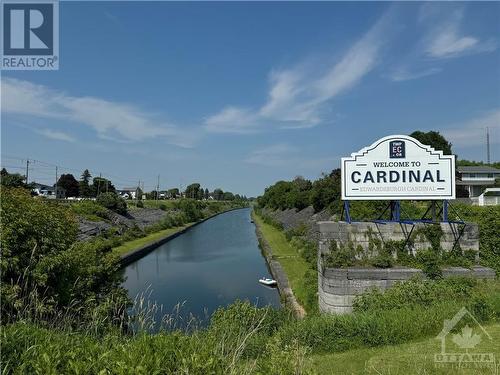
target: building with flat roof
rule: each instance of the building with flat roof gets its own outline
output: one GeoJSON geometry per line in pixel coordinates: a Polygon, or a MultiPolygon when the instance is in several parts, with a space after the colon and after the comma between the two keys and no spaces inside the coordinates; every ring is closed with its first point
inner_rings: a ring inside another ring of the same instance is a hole
{"type": "Polygon", "coordinates": [[[480,196],[486,188],[495,186],[495,179],[500,178],[500,169],[494,168],[490,166],[457,166],[457,178],[456,185],[461,186],[468,191],[470,199],[480,196]]]}

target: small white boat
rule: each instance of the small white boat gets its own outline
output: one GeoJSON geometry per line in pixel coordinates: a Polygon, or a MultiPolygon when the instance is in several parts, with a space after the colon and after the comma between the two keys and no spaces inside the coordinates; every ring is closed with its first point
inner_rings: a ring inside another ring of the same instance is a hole
{"type": "Polygon", "coordinates": [[[269,286],[275,286],[277,285],[277,281],[273,279],[267,278],[263,278],[259,279],[259,282],[264,285],[269,286]]]}

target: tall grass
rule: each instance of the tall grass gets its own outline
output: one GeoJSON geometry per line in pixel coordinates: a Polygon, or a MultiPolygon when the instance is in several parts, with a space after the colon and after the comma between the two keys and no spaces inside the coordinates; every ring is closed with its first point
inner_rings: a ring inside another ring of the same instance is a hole
{"type": "MultiPolygon", "coordinates": [[[[426,298],[435,294],[431,287],[420,286],[423,304],[414,304],[408,297],[417,280],[400,290],[397,304],[388,309],[380,307],[341,316],[330,315],[312,316],[297,321],[287,310],[256,307],[247,302],[238,302],[226,308],[220,308],[212,315],[210,323],[205,329],[195,325],[186,329],[183,324],[174,324],[175,312],[164,320],[170,321],[155,334],[148,334],[151,326],[163,323],[154,321],[160,307],[149,301],[149,290],[136,298],[128,323],[136,327],[131,330],[110,327],[107,321],[100,320],[97,312],[95,321],[74,325],[63,319],[52,325],[44,325],[30,319],[2,326],[2,373],[33,374],[105,374],[109,373],[128,374],[303,374],[305,359],[309,355],[339,352],[359,348],[398,344],[435,335],[442,329],[444,320],[452,317],[464,305],[481,322],[500,318],[500,310],[497,302],[500,298],[499,282],[477,283],[455,280],[453,296],[444,294],[440,300],[426,298]]],[[[462,324],[470,323],[465,319],[462,324]]]]}

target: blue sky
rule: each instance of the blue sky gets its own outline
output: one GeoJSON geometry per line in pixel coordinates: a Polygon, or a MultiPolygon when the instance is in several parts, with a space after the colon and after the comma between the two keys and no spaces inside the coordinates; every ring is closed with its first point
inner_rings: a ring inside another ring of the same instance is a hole
{"type": "MultiPolygon", "coordinates": [[[[490,127],[493,160],[500,160],[500,3],[403,3],[361,2],[280,3],[60,2],[60,69],[56,71],[2,71],[2,166],[22,168],[25,157],[60,165],[59,173],[79,174],[84,168],[111,178],[119,188],[144,180],[146,190],[152,190],[160,173],[161,188],[184,186],[195,180],[211,190],[218,187],[250,196],[262,194],[264,188],[278,180],[301,175],[312,179],[339,166],[339,159],[388,134],[408,134],[415,130],[438,130],[448,138],[460,158],[485,160],[485,126],[490,127]]],[[[29,175],[42,182],[52,182],[55,171],[49,165],[34,162],[29,175]]]]}

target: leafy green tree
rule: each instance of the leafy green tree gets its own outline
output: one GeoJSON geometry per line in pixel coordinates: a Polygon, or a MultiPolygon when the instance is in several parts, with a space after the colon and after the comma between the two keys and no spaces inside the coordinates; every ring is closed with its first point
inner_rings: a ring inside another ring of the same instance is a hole
{"type": "Polygon", "coordinates": [[[74,177],[72,174],[62,174],[59,179],[57,183],[57,187],[61,187],[66,190],[65,191],[67,197],[77,197],[79,194],[79,183],[74,177]]]}
{"type": "Polygon", "coordinates": [[[116,193],[116,189],[109,179],[108,181],[108,179],[101,177],[94,177],[93,180],[92,188],[94,195],[94,196],[98,196],[100,194],[105,192],[109,192],[116,193]]]}
{"type": "Polygon", "coordinates": [[[94,196],[92,187],[90,185],[90,180],[92,176],[91,175],[88,169],[85,169],[82,174],[81,176],[81,180],[79,182],[79,193],[81,197],[85,197],[89,198],[94,196]]]}
{"type": "Polygon", "coordinates": [[[17,173],[13,174],[8,173],[6,169],[4,168],[0,171],[1,179],[1,185],[5,187],[14,187],[28,188],[30,187],[25,183],[26,177],[22,175],[17,173]]]}
{"type": "Polygon", "coordinates": [[[168,196],[171,198],[177,198],[180,194],[180,192],[178,188],[173,188],[168,190],[168,196]]]}
{"type": "Polygon", "coordinates": [[[311,203],[316,212],[320,211],[330,206],[335,202],[338,203],[332,207],[335,213],[339,210],[341,194],[341,178],[340,169],[335,169],[328,175],[324,175],[312,184],[311,199],[311,203]]]}
{"type": "Polygon", "coordinates": [[[213,195],[215,200],[222,200],[223,198],[223,190],[219,188],[218,188],[214,190],[213,195]]]}
{"type": "Polygon", "coordinates": [[[223,200],[226,201],[231,201],[235,199],[234,194],[231,192],[224,192],[223,195],[223,200]]]}
{"type": "Polygon", "coordinates": [[[111,192],[106,193],[102,193],[97,197],[96,202],[104,207],[123,215],[127,213],[127,205],[124,199],[120,197],[115,193],[111,192]]]}
{"type": "Polygon", "coordinates": [[[209,198],[209,191],[206,187],[204,193],[204,199],[208,200],[209,198]]]}
{"type": "Polygon", "coordinates": [[[425,145],[429,145],[435,149],[443,151],[443,154],[449,155],[452,154],[452,144],[445,139],[439,132],[433,131],[425,132],[419,131],[415,131],[409,135],[416,139],[425,145]]]}
{"type": "Polygon", "coordinates": [[[52,317],[62,316],[61,311],[69,311],[71,316],[91,320],[101,318],[93,313],[101,313],[104,320],[111,320],[121,317],[128,301],[125,291],[120,287],[121,277],[118,273],[118,262],[109,245],[105,245],[102,241],[90,242],[75,242],[78,229],[76,218],[68,207],[34,198],[24,189],[3,188],[0,203],[0,221],[2,257],[0,261],[1,269],[1,312],[2,322],[36,318],[50,321],[52,317]]]}
{"type": "Polygon", "coordinates": [[[193,183],[189,185],[188,185],[185,191],[185,196],[188,198],[192,198],[197,199],[198,197],[198,193],[200,189],[200,184],[198,183],[193,183]]]}
{"type": "MultiPolygon", "coordinates": [[[[0,202],[1,212],[1,244],[2,248],[1,271],[2,316],[6,313],[10,316],[25,308],[27,302],[26,298],[30,292],[52,296],[57,295],[58,284],[57,275],[47,270],[42,266],[41,261],[45,258],[53,259],[56,255],[68,249],[75,240],[77,231],[77,223],[70,211],[59,205],[50,205],[42,200],[33,198],[27,190],[3,188],[0,202]]],[[[47,304],[52,305],[57,301],[48,299],[47,304]]]]}

